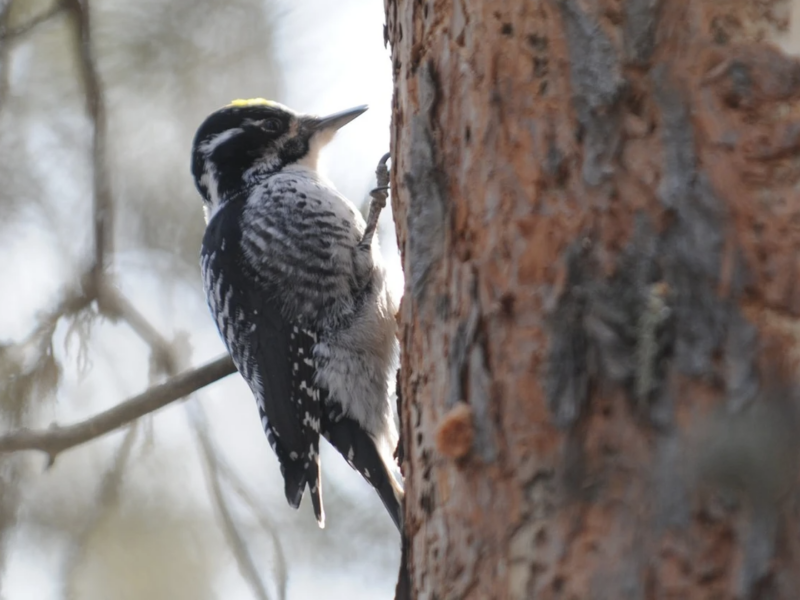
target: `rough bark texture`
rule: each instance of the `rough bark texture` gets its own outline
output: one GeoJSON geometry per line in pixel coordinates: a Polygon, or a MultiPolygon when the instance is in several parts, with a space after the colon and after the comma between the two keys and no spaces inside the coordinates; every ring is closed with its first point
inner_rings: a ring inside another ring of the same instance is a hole
{"type": "Polygon", "coordinates": [[[768,29],[783,26],[779,4],[765,0],[386,0],[387,30],[394,62],[393,204],[407,280],[401,313],[404,470],[406,481],[407,557],[413,597],[424,599],[800,598],[797,387],[800,276],[800,63],[761,41],[768,29]]]}

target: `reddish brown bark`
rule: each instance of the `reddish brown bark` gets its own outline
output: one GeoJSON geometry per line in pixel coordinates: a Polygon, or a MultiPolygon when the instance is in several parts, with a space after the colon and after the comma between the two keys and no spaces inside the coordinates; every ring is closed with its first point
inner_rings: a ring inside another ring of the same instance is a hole
{"type": "Polygon", "coordinates": [[[402,308],[402,420],[407,498],[407,560],[414,597],[429,599],[800,598],[797,498],[797,342],[800,299],[798,248],[800,241],[800,64],[761,40],[779,22],[777,2],[674,0],[386,0],[387,30],[394,62],[393,202],[407,283],[402,308]]]}

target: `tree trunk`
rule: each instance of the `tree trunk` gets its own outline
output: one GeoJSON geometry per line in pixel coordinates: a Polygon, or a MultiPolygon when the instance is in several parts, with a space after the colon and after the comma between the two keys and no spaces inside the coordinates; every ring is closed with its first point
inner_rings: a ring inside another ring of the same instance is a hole
{"type": "Polygon", "coordinates": [[[402,332],[401,413],[406,499],[407,564],[414,599],[703,599],[800,597],[800,524],[797,517],[798,395],[793,377],[798,357],[800,206],[800,65],[761,40],[771,27],[780,27],[777,2],[745,0],[385,0],[394,68],[393,203],[407,284],[399,318],[402,332]]]}

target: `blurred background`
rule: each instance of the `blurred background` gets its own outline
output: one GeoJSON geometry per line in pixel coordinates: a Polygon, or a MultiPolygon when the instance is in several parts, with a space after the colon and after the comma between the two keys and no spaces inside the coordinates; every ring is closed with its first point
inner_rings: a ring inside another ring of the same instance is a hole
{"type": "MultiPolygon", "coordinates": [[[[235,98],[267,97],[302,111],[324,114],[368,102],[372,109],[343,130],[322,156],[323,170],[344,194],[365,208],[378,158],[389,149],[391,62],[383,43],[383,3],[379,0],[83,0],[0,0],[0,375],[0,435],[23,427],[40,428],[83,420],[166,379],[170,373],[205,364],[225,353],[203,299],[197,257],[204,226],[201,203],[189,173],[190,143],[203,117],[235,98]],[[111,221],[105,230],[107,275],[95,278],[95,197],[111,221]],[[113,289],[114,305],[94,300],[91,281],[113,289]],[[158,352],[166,346],[173,355],[169,361],[158,352]]],[[[225,599],[392,598],[399,560],[399,537],[375,494],[334,451],[323,450],[327,528],[318,530],[306,498],[297,513],[287,506],[277,462],[265,439],[251,393],[235,374],[120,431],[59,454],[52,468],[41,451],[0,455],[0,599],[225,599]]],[[[403,283],[388,209],[382,216],[381,243],[399,290],[403,283]]]]}

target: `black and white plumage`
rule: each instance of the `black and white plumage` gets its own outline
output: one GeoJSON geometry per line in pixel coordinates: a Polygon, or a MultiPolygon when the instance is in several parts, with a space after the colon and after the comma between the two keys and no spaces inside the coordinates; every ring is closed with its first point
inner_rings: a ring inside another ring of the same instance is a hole
{"type": "Polygon", "coordinates": [[[288,503],[297,508],[307,486],[319,525],[324,526],[318,437],[322,434],[376,490],[398,528],[402,521],[402,490],[394,476],[392,453],[398,439],[390,399],[397,352],[395,315],[396,302],[389,290],[379,250],[372,239],[376,222],[366,223],[354,206],[317,173],[317,153],[333,136],[336,130],[367,110],[364,106],[325,118],[299,115],[278,103],[260,100],[236,101],[209,116],[198,130],[193,144],[192,173],[205,205],[207,227],[201,250],[202,275],[208,303],[221,335],[237,367],[255,395],[263,428],[281,466],[288,503]]]}

